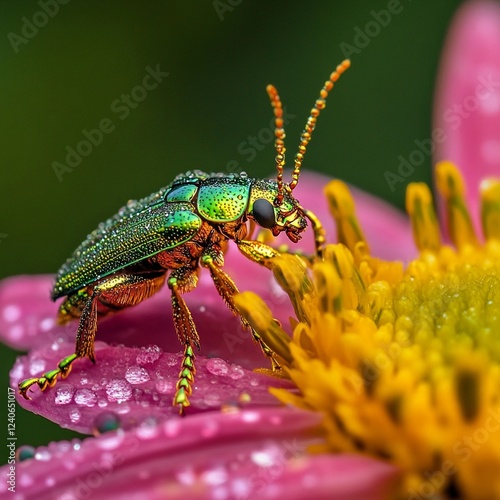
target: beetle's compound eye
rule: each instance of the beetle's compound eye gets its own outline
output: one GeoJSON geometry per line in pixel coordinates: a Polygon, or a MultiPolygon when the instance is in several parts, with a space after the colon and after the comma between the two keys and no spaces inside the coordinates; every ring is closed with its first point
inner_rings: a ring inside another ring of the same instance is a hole
{"type": "Polygon", "coordinates": [[[276,224],[275,217],[274,207],[268,200],[264,199],[257,199],[253,205],[253,215],[257,223],[261,226],[265,228],[272,228],[276,224]]]}

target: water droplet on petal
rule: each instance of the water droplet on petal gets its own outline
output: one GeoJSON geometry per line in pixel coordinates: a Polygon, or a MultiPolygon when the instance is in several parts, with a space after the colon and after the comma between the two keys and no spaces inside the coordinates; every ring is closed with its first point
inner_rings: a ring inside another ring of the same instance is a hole
{"type": "Polygon", "coordinates": [[[27,488],[33,485],[34,479],[33,475],[29,474],[20,474],[19,477],[19,485],[24,488],[27,488]]]}
{"type": "Polygon", "coordinates": [[[174,387],[174,385],[172,381],[165,379],[157,379],[155,384],[155,388],[158,393],[162,394],[166,394],[173,391],[174,387]]]}
{"type": "Polygon", "coordinates": [[[222,376],[227,374],[229,370],[228,364],[223,360],[219,358],[213,358],[207,361],[206,366],[207,370],[214,375],[218,376],[222,376]]]}
{"type": "Polygon", "coordinates": [[[160,356],[162,352],[161,347],[154,345],[146,347],[141,349],[141,350],[137,356],[136,359],[137,364],[141,365],[154,363],[160,356]]]}
{"type": "Polygon", "coordinates": [[[119,431],[109,435],[96,441],[98,447],[104,450],[112,450],[118,448],[122,442],[124,438],[124,433],[119,431]]]}
{"type": "Polygon", "coordinates": [[[124,380],[120,379],[112,379],[106,386],[106,392],[109,402],[116,402],[121,403],[130,400],[132,393],[132,388],[128,382],[124,380]]]}
{"type": "Polygon", "coordinates": [[[225,483],[228,479],[228,475],[226,470],[222,467],[218,467],[205,471],[201,474],[201,478],[206,484],[214,486],[220,485],[225,483]]]}
{"type": "Polygon", "coordinates": [[[93,391],[86,389],[79,389],[75,394],[74,401],[79,405],[90,407],[96,406],[97,399],[97,395],[93,391]]]}
{"type": "Polygon", "coordinates": [[[13,322],[18,320],[21,316],[21,310],[18,306],[14,305],[7,305],[3,310],[3,317],[6,322],[13,322]]]}
{"type": "Polygon", "coordinates": [[[204,395],[204,402],[209,406],[220,406],[221,402],[221,398],[220,394],[214,392],[210,392],[204,395]]]}
{"type": "Polygon", "coordinates": [[[46,365],[46,361],[41,359],[31,359],[29,363],[29,373],[34,376],[35,375],[41,372],[45,371],[46,365]]]}
{"type": "Polygon", "coordinates": [[[75,393],[75,389],[72,385],[68,384],[64,384],[57,387],[56,394],[55,393],[54,403],[57,405],[64,405],[68,404],[72,401],[74,393],[75,393]]]}
{"type": "Polygon", "coordinates": [[[125,376],[125,379],[131,384],[140,384],[149,381],[150,377],[148,372],[145,368],[138,366],[132,366],[127,369],[125,376]]]}
{"type": "Polygon", "coordinates": [[[269,467],[271,466],[275,463],[271,454],[265,451],[253,451],[250,455],[250,459],[257,465],[261,467],[269,467]]]}
{"type": "Polygon", "coordinates": [[[159,430],[156,421],[152,418],[148,418],[138,427],[136,432],[138,437],[144,439],[144,440],[156,438],[158,435],[159,430]]]}
{"type": "Polygon", "coordinates": [[[229,373],[230,378],[234,380],[238,380],[244,377],[245,373],[242,367],[238,365],[236,365],[231,367],[231,369],[229,373]]]}
{"type": "Polygon", "coordinates": [[[54,477],[50,476],[49,476],[45,478],[45,485],[50,488],[54,486],[56,482],[54,477]]]}
{"type": "Polygon", "coordinates": [[[48,449],[45,447],[39,447],[35,452],[34,458],[37,460],[45,461],[49,461],[50,460],[52,456],[48,449]]]}
{"type": "Polygon", "coordinates": [[[81,414],[79,410],[75,408],[75,409],[70,410],[69,415],[71,422],[75,423],[79,421],[81,417],[81,414]]]}

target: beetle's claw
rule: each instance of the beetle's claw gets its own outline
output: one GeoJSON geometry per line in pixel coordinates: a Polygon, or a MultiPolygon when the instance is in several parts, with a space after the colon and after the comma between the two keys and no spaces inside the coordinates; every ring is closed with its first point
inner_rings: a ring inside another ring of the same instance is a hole
{"type": "Polygon", "coordinates": [[[18,391],[21,396],[23,396],[23,398],[27,400],[31,400],[30,396],[28,395],[28,391],[33,384],[38,383],[39,379],[37,378],[31,378],[23,381],[18,384],[18,391]]]}

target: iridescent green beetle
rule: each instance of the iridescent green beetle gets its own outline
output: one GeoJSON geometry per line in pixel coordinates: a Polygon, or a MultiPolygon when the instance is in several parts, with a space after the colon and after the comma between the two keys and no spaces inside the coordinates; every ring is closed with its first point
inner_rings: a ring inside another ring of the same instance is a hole
{"type": "MultiPolygon", "coordinates": [[[[60,307],[58,319],[60,325],[79,317],[75,353],[61,360],[57,368],[38,377],[25,380],[19,384],[19,393],[29,400],[28,389],[36,383],[42,391],[55,385],[58,376],[67,377],[75,360],[86,356],[94,362],[94,340],[99,316],[135,305],[157,292],[167,282],[171,295],[175,330],[185,351],[173,401],[182,410],[188,406],[195,376],[194,347],[200,348],[199,338],[189,310],[182,296],[196,287],[200,264],[209,270],[217,290],[232,311],[237,314],[233,299],[238,290],[231,278],[221,269],[229,240],[233,240],[246,257],[262,265],[268,265],[270,259],[279,253],[261,242],[245,239],[255,225],[271,230],[275,236],[284,231],[292,242],[297,242],[310,220],[315,234],[316,253],[320,255],[325,241],[323,228],[313,213],[303,208],[291,194],[298,182],[302,161],[318,116],[333,85],[351,63],[347,59],[337,67],[323,87],[303,131],[290,184],[283,184],[285,156],[282,104],[275,88],[269,84],[267,91],[274,109],[277,180],[259,180],[250,178],[245,174],[208,174],[197,170],[177,176],[170,185],[144,199],[130,202],[114,216],[98,226],[75,251],[58,272],[51,299],[66,298],[60,307]]],[[[273,370],[280,368],[274,354],[254,329],[242,317],[241,322],[271,361],[273,370]]]]}

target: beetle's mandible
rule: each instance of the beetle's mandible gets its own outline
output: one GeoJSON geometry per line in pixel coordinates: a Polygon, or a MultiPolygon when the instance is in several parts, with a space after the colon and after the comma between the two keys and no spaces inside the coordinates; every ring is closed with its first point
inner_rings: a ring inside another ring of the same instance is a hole
{"type": "MultiPolygon", "coordinates": [[[[297,242],[310,221],[315,235],[316,252],[320,257],[325,241],[324,232],[320,222],[310,211],[302,207],[292,193],[298,182],[303,158],[320,112],[325,106],[326,97],[340,76],[350,65],[349,60],[344,60],[325,83],[306,123],[295,159],[291,182],[283,182],[285,155],[282,103],[274,86],[268,85],[267,90],[275,115],[276,180],[261,180],[249,178],[246,174],[209,174],[196,170],[178,176],[165,188],[141,200],[130,202],[88,236],[59,270],[52,293],[52,300],[65,297],[59,309],[58,322],[62,324],[79,318],[75,353],[61,360],[55,369],[19,383],[19,391],[27,400],[30,387],[37,384],[42,391],[55,385],[58,377],[67,377],[75,360],[86,356],[95,362],[94,345],[98,317],[135,305],[159,291],[165,283],[170,288],[175,330],[185,351],[172,403],[182,412],[188,405],[194,383],[195,369],[194,347],[200,348],[200,341],[190,312],[182,296],[196,287],[200,265],[208,269],[218,292],[235,314],[234,295],[239,292],[232,279],[221,269],[229,240],[233,241],[246,257],[259,264],[268,266],[271,259],[279,254],[276,250],[258,241],[247,239],[256,225],[271,230],[275,236],[284,232],[292,242],[297,242]]],[[[242,317],[241,322],[271,361],[273,370],[281,369],[273,352],[254,329],[242,317]]]]}

